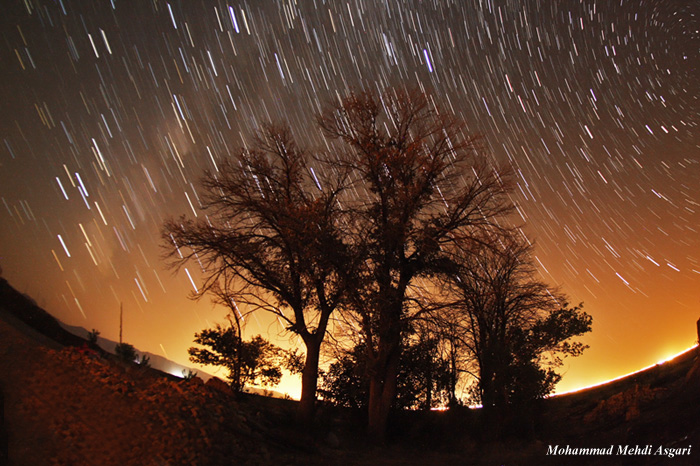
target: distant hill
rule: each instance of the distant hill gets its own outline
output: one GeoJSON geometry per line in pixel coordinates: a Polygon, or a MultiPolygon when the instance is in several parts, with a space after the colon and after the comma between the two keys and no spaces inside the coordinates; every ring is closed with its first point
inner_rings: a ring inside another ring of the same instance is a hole
{"type": "Polygon", "coordinates": [[[9,314],[50,339],[65,346],[80,346],[86,343],[86,340],[75,335],[69,332],[60,324],[58,320],[37,305],[33,299],[14,289],[5,279],[0,277],[0,311],[9,314]]]}
{"type": "MultiPolygon", "coordinates": [[[[24,323],[42,335],[61,345],[79,347],[86,345],[89,331],[83,327],[71,326],[60,321],[38,306],[32,298],[16,290],[4,279],[0,277],[0,312],[8,314],[24,323]]],[[[148,355],[150,367],[181,378],[184,373],[190,370],[206,381],[213,376],[200,370],[196,370],[176,363],[159,355],[148,352],[137,351],[140,355],[148,355]]],[[[98,346],[113,355],[117,342],[98,336],[98,346]]]]}
{"type": "MultiPolygon", "coordinates": [[[[51,340],[47,343],[53,342],[65,346],[81,347],[86,344],[90,331],[82,327],[69,325],[62,322],[37,305],[32,298],[18,291],[10,285],[8,281],[0,276],[0,313],[8,314],[22,322],[32,329],[51,340]]],[[[176,363],[160,355],[149,352],[140,351],[137,347],[138,354],[148,356],[150,367],[179,378],[189,371],[195,372],[200,379],[207,381],[214,376],[200,369],[196,369],[176,363]]],[[[118,342],[98,336],[97,345],[108,353],[114,354],[118,342]]],[[[245,391],[250,393],[283,398],[283,394],[278,391],[253,387],[247,387],[245,391]]]]}
{"type": "MultiPolygon", "coordinates": [[[[194,372],[205,381],[213,376],[198,369],[196,369],[176,363],[160,355],[149,352],[141,351],[137,349],[137,354],[148,356],[151,367],[178,377],[182,377],[188,371],[194,372]]],[[[83,327],[72,326],[59,321],[59,325],[72,334],[78,336],[84,341],[86,341],[90,332],[83,327]]],[[[118,342],[99,336],[97,342],[98,346],[110,353],[114,354],[116,346],[118,342]]]]}

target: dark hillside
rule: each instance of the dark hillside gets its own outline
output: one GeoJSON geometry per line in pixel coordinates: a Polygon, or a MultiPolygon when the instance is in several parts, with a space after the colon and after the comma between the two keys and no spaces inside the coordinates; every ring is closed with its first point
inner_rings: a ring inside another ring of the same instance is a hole
{"type": "Polygon", "coordinates": [[[13,465],[132,465],[325,464],[436,464],[515,465],[606,464],[615,465],[660,464],[687,465],[700,464],[700,363],[695,349],[667,363],[611,383],[572,394],[546,399],[532,407],[487,418],[483,410],[457,409],[446,412],[397,412],[391,417],[389,443],[378,449],[364,438],[364,414],[358,411],[319,406],[313,431],[306,435],[295,423],[295,402],[252,395],[234,395],[222,381],[181,380],[157,371],[119,362],[114,357],[82,351],[83,339],[66,334],[56,320],[2,280],[0,288],[0,400],[4,400],[0,432],[0,465],[6,459],[13,465]],[[553,449],[610,449],[611,454],[551,454],[553,449]]]}
{"type": "MultiPolygon", "coordinates": [[[[697,347],[670,361],[608,384],[571,394],[546,400],[541,415],[547,421],[542,423],[541,437],[555,439],[561,445],[597,447],[614,445],[614,450],[618,451],[618,446],[651,446],[652,453],[627,458],[626,462],[620,462],[620,457],[609,458],[607,464],[687,464],[700,464],[700,364],[697,347]],[[693,445],[698,450],[691,450],[691,455],[676,456],[672,458],[658,455],[660,447],[671,449],[687,448],[693,445]]],[[[579,464],[588,464],[582,460],[579,464]]]]}
{"type": "Polygon", "coordinates": [[[0,277],[0,312],[9,314],[23,322],[43,335],[62,345],[69,346],[80,346],[86,343],[86,340],[75,335],[64,329],[54,317],[38,306],[32,299],[16,290],[4,279],[0,277]]]}
{"type": "Polygon", "coordinates": [[[29,303],[22,303],[17,294],[9,294],[14,300],[0,303],[0,388],[4,411],[0,432],[0,464],[25,465],[170,465],[267,464],[273,456],[288,464],[310,463],[309,451],[317,452],[316,447],[306,445],[292,430],[285,436],[277,426],[292,423],[293,402],[250,396],[236,397],[222,381],[206,383],[198,378],[185,381],[151,369],[121,362],[110,355],[86,351],[81,347],[84,340],[68,338],[55,328],[56,321],[29,303]],[[73,346],[58,344],[42,337],[53,332],[64,342],[77,343],[73,346]],[[14,316],[24,309],[38,318],[22,319],[14,316]],[[41,334],[28,327],[27,322],[39,326],[41,334]]]}

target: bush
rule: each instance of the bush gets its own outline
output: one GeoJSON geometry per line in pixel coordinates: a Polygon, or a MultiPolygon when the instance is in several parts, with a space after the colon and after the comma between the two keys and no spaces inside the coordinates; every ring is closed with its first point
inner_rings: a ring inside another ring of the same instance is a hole
{"type": "Polygon", "coordinates": [[[122,361],[130,363],[137,361],[137,354],[135,349],[133,345],[126,343],[118,343],[115,348],[115,353],[122,361]]]}
{"type": "Polygon", "coordinates": [[[182,369],[183,379],[187,381],[192,380],[198,374],[190,369],[182,369]]]}
{"type": "Polygon", "coordinates": [[[91,348],[95,348],[97,347],[98,337],[100,333],[99,331],[93,328],[91,332],[88,333],[88,344],[91,348]]]}
{"type": "Polygon", "coordinates": [[[141,359],[137,358],[137,363],[142,367],[146,368],[151,367],[150,364],[150,358],[148,355],[142,354],[140,358],[141,359]]]}

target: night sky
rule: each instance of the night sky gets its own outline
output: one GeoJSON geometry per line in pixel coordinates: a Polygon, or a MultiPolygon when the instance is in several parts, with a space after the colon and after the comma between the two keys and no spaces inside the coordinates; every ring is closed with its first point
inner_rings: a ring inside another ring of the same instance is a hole
{"type": "MultiPolygon", "coordinates": [[[[641,368],[691,346],[696,341],[695,322],[700,316],[700,60],[700,3],[695,1],[472,0],[468,1],[323,0],[237,1],[4,0],[0,21],[0,199],[0,265],[4,277],[64,322],[100,331],[107,338],[118,340],[120,304],[124,309],[124,341],[184,364],[195,332],[222,320],[226,310],[214,308],[206,298],[196,303],[187,299],[198,279],[196,262],[177,275],[164,267],[159,232],[165,217],[198,212],[201,175],[246,143],[257,126],[270,120],[288,122],[301,146],[323,148],[323,141],[312,119],[325,103],[356,90],[401,86],[423,88],[468,123],[468,131],[483,135],[488,155],[511,164],[517,176],[515,219],[536,243],[536,258],[543,280],[568,294],[573,305],[582,301],[595,320],[586,355],[568,362],[560,391],[602,381],[641,368]]],[[[268,315],[250,320],[247,335],[261,333],[286,343],[290,339],[268,315]]]]}

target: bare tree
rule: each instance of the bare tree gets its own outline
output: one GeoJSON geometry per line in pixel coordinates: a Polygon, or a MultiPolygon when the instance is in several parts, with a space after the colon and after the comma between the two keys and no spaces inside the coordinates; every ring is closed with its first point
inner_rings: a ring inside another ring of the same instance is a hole
{"type": "Polygon", "coordinates": [[[337,308],[343,292],[335,270],[342,267],[344,248],[338,228],[339,205],[337,199],[343,183],[339,174],[334,181],[314,172],[308,157],[296,144],[287,128],[267,126],[260,130],[251,149],[241,149],[232,160],[219,165],[217,171],[206,173],[203,180],[205,218],[170,220],[164,226],[163,238],[172,266],[177,268],[191,261],[201,263],[203,283],[196,296],[211,292],[229,302],[236,302],[248,312],[268,311],[286,324],[286,328],[300,337],[306,346],[306,359],[302,374],[302,390],[299,412],[301,420],[307,424],[311,421],[314,409],[320,347],[325,335],[331,313],[337,308]]]}
{"type": "Polygon", "coordinates": [[[433,100],[421,93],[390,90],[379,95],[372,93],[355,94],[330,107],[319,118],[319,124],[327,137],[337,141],[334,163],[339,169],[349,169],[352,173],[354,199],[344,199],[347,211],[352,214],[352,243],[363,267],[349,278],[353,283],[349,309],[362,331],[362,339],[366,344],[370,383],[368,433],[377,440],[383,439],[389,411],[396,394],[396,378],[399,368],[402,337],[409,324],[426,310],[420,304],[428,289],[423,282],[439,271],[445,258],[444,252],[456,241],[466,242],[477,241],[479,230],[497,228],[495,219],[509,211],[507,179],[478,155],[476,137],[468,136],[463,122],[436,107],[433,100]]]}
{"type": "Polygon", "coordinates": [[[560,378],[553,369],[561,364],[561,357],[579,355],[586,347],[579,342],[570,343],[568,339],[591,331],[591,318],[577,307],[569,308],[564,295],[556,290],[550,290],[547,285],[536,277],[537,271],[531,259],[532,245],[513,231],[506,235],[500,235],[490,244],[484,243],[478,250],[458,251],[455,257],[458,268],[449,278],[452,290],[446,292],[457,299],[452,308],[453,314],[443,314],[457,330],[459,341],[472,358],[476,367],[472,373],[477,379],[479,396],[484,407],[504,406],[522,400],[542,397],[551,391],[560,378]]]}
{"type": "MultiPolygon", "coordinates": [[[[229,377],[232,387],[237,391],[242,391],[244,384],[242,375],[243,333],[246,315],[241,312],[236,302],[233,292],[236,288],[233,282],[236,278],[235,275],[225,270],[223,270],[217,280],[212,282],[207,290],[214,304],[222,305],[230,310],[226,316],[230,326],[229,332],[226,336],[229,348],[228,352],[232,355],[229,359],[227,366],[230,372],[229,377]]],[[[195,334],[196,339],[199,336],[195,334]]]]}

